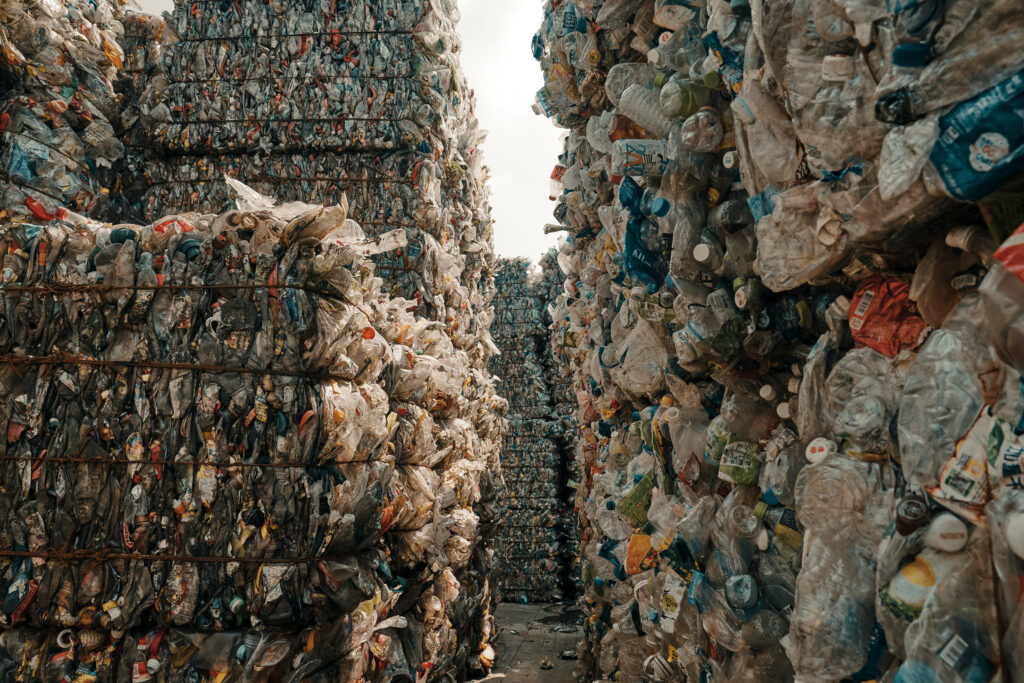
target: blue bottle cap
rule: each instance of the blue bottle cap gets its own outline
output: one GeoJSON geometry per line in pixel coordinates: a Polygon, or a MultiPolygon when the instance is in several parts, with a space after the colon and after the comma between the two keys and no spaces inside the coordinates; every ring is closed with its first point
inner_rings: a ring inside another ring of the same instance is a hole
{"type": "Polygon", "coordinates": [[[607,500],[605,506],[607,510],[614,510],[616,507],[616,503],[612,500],[607,500]]]}
{"type": "Polygon", "coordinates": [[[664,217],[671,211],[671,203],[664,198],[657,198],[652,205],[652,213],[658,217],[664,217]]]}

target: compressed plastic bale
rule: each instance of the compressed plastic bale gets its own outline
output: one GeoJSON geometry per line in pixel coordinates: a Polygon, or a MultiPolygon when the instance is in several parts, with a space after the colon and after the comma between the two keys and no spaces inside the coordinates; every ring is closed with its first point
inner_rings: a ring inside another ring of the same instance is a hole
{"type": "Polygon", "coordinates": [[[125,61],[121,46],[123,6],[104,1],[93,3],[62,2],[25,6],[18,2],[6,4],[0,14],[2,57],[0,65],[7,86],[0,107],[0,159],[3,165],[4,190],[0,205],[9,219],[48,221],[63,209],[94,216],[106,216],[115,178],[110,169],[126,151],[115,128],[120,99],[113,89],[125,61]]]}
{"type": "MultiPolygon", "coordinates": [[[[566,233],[557,258],[565,279],[552,310],[552,348],[571,370],[578,428],[575,447],[580,474],[576,497],[584,609],[590,616],[576,674],[594,681],[633,678],[944,680],[948,668],[987,679],[1006,666],[1020,620],[1002,624],[997,638],[976,624],[989,607],[961,591],[935,603],[936,616],[920,617],[962,555],[951,545],[962,527],[984,536],[983,505],[1016,480],[1006,459],[1018,442],[1001,425],[1019,420],[1019,388],[1000,362],[1013,362],[1014,237],[997,254],[979,306],[975,292],[1017,207],[1011,191],[993,194],[995,211],[950,199],[976,201],[1014,178],[1019,159],[1010,133],[1005,144],[991,134],[1015,102],[1018,61],[1005,55],[988,63],[973,58],[1014,37],[1018,21],[1009,21],[981,47],[970,37],[1003,10],[983,15],[955,4],[936,14],[919,5],[885,7],[875,2],[708,3],[699,13],[675,3],[623,1],[592,8],[584,3],[549,3],[532,49],[546,78],[534,108],[569,131],[552,177],[555,222],[544,229],[566,233]],[[638,329],[672,339],[665,360],[645,376],[623,372],[638,329]],[[665,583],[660,622],[646,610],[647,593],[635,583],[642,561],[656,566],[665,583]],[[998,478],[986,480],[978,443],[991,428],[998,478]],[[623,140],[638,140],[651,158],[622,159],[623,140]],[[700,95],[707,111],[684,113],[682,92],[700,95]],[[920,259],[929,243],[947,249],[943,258],[920,259]],[[693,619],[668,606],[692,602],[693,619]],[[944,88],[971,73],[970,88],[944,88]],[[928,645],[903,647],[904,632],[928,645]],[[932,567],[935,582],[921,581],[920,568],[932,567]],[[918,269],[909,295],[899,287],[918,269]],[[652,86],[662,91],[655,101],[641,95],[652,86]],[[942,630],[939,613],[960,624],[942,630]]],[[[1016,578],[1016,566],[1000,552],[1005,575],[1016,578]]]]}

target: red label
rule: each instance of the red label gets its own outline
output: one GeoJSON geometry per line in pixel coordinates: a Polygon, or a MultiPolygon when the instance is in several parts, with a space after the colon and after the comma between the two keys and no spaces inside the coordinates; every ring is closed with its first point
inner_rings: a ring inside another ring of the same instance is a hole
{"type": "Polygon", "coordinates": [[[855,341],[893,358],[903,349],[916,347],[923,341],[928,325],[919,314],[916,305],[909,297],[910,285],[897,277],[872,276],[864,281],[850,303],[849,324],[855,341]]]}
{"type": "Polygon", "coordinates": [[[994,258],[1024,283],[1024,223],[994,252],[994,258]]]}

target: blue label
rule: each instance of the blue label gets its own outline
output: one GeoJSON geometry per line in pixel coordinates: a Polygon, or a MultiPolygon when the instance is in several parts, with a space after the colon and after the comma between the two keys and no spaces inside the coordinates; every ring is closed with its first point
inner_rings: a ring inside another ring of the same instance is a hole
{"type": "Polygon", "coordinates": [[[991,89],[959,105],[940,118],[940,133],[930,158],[950,195],[958,199],[975,202],[983,198],[1009,180],[1024,167],[1024,70],[991,89]]]}

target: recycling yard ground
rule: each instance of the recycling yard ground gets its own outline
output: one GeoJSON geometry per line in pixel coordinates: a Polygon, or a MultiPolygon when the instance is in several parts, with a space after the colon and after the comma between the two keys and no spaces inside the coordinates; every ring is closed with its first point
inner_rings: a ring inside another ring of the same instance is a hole
{"type": "Polygon", "coordinates": [[[562,652],[575,651],[582,627],[578,622],[583,614],[572,605],[558,604],[547,605],[503,603],[498,607],[496,615],[499,626],[497,659],[492,673],[481,681],[508,683],[547,683],[571,681],[575,660],[561,658],[562,652]],[[542,662],[545,658],[551,663],[552,669],[542,669],[542,662]]]}

